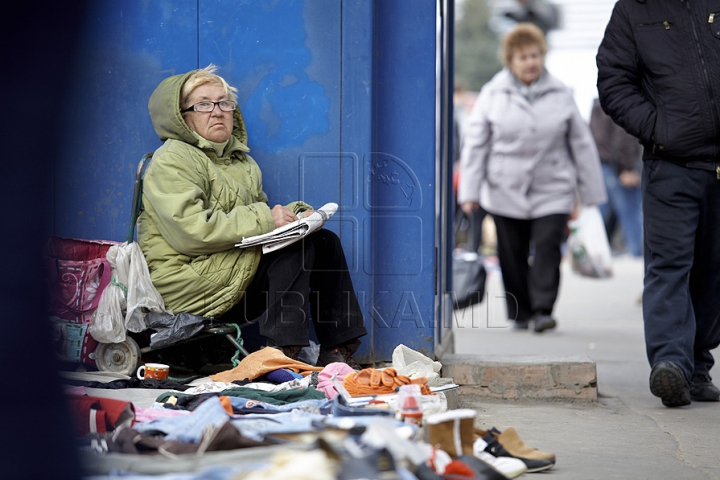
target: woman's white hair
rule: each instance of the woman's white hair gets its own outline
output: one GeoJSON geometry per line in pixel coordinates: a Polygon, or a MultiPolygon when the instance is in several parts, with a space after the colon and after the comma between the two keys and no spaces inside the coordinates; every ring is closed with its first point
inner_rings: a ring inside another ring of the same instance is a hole
{"type": "Polygon", "coordinates": [[[211,63],[205,68],[197,70],[188,77],[182,88],[180,106],[182,110],[189,107],[188,103],[191,93],[198,87],[208,83],[212,83],[221,86],[229,99],[236,101],[236,95],[237,89],[231,86],[220,76],[216,74],[217,66],[211,63]]]}

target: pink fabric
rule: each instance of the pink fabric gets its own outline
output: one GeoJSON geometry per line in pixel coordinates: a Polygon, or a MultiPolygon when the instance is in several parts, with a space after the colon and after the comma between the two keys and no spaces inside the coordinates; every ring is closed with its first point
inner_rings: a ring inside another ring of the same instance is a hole
{"type": "Polygon", "coordinates": [[[191,411],[166,409],[140,408],[135,408],[135,422],[137,423],[150,421],[159,418],[163,418],[183,416],[193,413],[191,411]]]}
{"type": "Polygon", "coordinates": [[[84,386],[66,386],[64,390],[66,394],[79,395],[87,395],[87,392],[84,386]]]}
{"type": "Polygon", "coordinates": [[[332,376],[336,375],[340,383],[346,375],[356,372],[352,368],[345,363],[339,362],[335,362],[327,365],[318,375],[318,384],[316,388],[324,393],[327,399],[334,399],[338,394],[338,393],[331,381],[332,376]]]}

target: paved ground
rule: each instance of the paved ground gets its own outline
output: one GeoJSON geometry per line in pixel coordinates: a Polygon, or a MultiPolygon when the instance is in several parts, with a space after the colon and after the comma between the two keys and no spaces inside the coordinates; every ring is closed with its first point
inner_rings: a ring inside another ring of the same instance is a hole
{"type": "MultiPolygon", "coordinates": [[[[720,403],[694,403],[688,407],[668,410],[649,392],[648,381],[650,369],[645,358],[641,309],[638,299],[642,289],[642,262],[619,257],[614,262],[615,273],[613,279],[599,280],[578,277],[564,264],[561,291],[556,310],[559,326],[557,331],[542,334],[515,331],[505,326],[501,284],[497,273],[492,270],[488,280],[488,298],[473,309],[474,329],[466,316],[464,329],[455,327],[455,353],[491,355],[586,355],[597,363],[599,402],[595,405],[583,405],[486,401],[462,397],[459,406],[473,408],[478,412],[478,426],[505,428],[514,426],[526,443],[557,454],[558,462],[555,468],[547,472],[534,474],[556,479],[720,479],[720,403]]],[[[720,381],[720,369],[716,366],[711,374],[720,381]]]]}

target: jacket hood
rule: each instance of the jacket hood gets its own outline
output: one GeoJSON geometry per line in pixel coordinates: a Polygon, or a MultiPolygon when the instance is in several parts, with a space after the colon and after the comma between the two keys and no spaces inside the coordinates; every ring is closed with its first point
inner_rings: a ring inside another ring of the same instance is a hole
{"type": "MultiPolygon", "coordinates": [[[[171,76],[162,81],[152,94],[148,103],[149,112],[155,131],[163,142],[169,139],[179,140],[192,145],[196,145],[200,142],[197,137],[186,123],[180,111],[180,97],[182,87],[187,79],[198,70],[194,70],[183,74],[171,76]]],[[[241,111],[238,107],[233,113],[233,131],[226,151],[233,149],[249,150],[247,146],[247,132],[241,111]]]]}

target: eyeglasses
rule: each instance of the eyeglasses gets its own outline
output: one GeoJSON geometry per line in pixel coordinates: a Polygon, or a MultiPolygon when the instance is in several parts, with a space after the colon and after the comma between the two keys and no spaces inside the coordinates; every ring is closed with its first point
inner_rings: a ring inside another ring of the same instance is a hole
{"type": "Polygon", "coordinates": [[[237,102],[224,100],[217,102],[211,102],[207,101],[199,102],[181,111],[181,113],[185,113],[190,111],[194,111],[204,113],[209,113],[214,111],[216,105],[224,112],[229,112],[234,111],[237,107],[237,102]]]}

